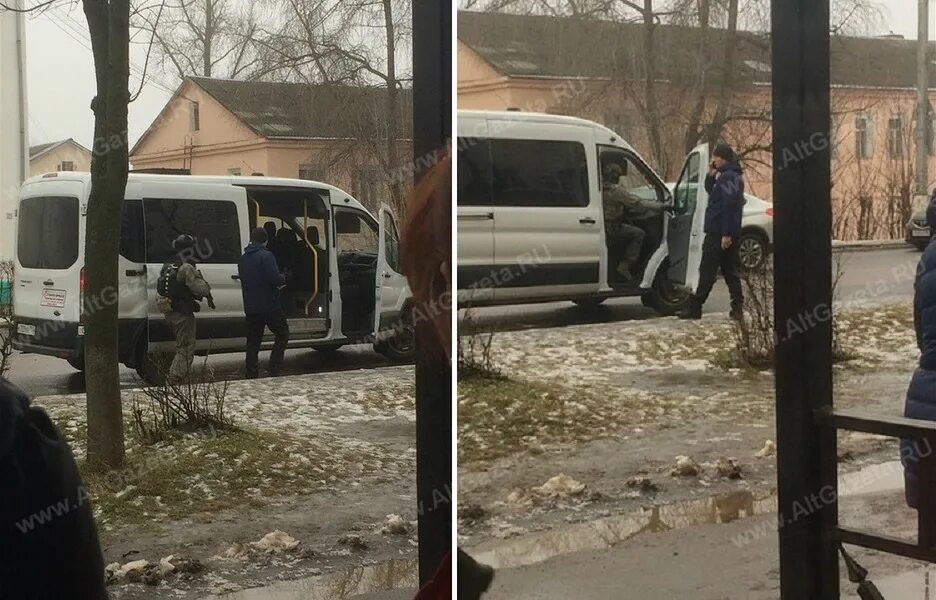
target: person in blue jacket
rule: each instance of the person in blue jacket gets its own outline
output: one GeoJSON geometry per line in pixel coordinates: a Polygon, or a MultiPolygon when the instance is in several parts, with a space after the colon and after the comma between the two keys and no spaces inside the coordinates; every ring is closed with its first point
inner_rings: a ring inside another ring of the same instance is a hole
{"type": "Polygon", "coordinates": [[[740,259],[738,245],[741,229],[742,212],[744,203],[744,184],[741,167],[731,147],[721,142],[714,148],[709,171],[705,180],[705,188],[709,195],[704,222],[704,237],[697,292],[690,298],[688,307],[677,316],[684,319],[701,319],[702,308],[710,293],[720,269],[730,292],[731,304],[730,316],[734,319],[741,319],[743,306],[743,294],[740,276],[740,259]]]}
{"type": "Polygon", "coordinates": [[[261,226],[251,232],[251,243],[246,247],[238,265],[238,272],[241,285],[247,328],[246,373],[247,378],[259,377],[258,356],[265,328],[269,328],[274,335],[275,339],[269,362],[269,375],[274,376],[279,374],[289,337],[288,323],[280,302],[279,292],[286,284],[285,276],[279,270],[275,256],[266,247],[268,237],[266,232],[261,226]]]}
{"type": "MultiPolygon", "coordinates": [[[[918,366],[912,376],[906,397],[904,415],[910,418],[936,421],[936,245],[930,244],[924,252],[918,265],[914,288],[913,314],[917,344],[921,354],[918,366]]],[[[918,497],[918,468],[920,456],[936,451],[936,448],[926,448],[925,443],[906,439],[901,441],[900,453],[905,475],[905,495],[908,506],[916,509],[918,497]]]]}

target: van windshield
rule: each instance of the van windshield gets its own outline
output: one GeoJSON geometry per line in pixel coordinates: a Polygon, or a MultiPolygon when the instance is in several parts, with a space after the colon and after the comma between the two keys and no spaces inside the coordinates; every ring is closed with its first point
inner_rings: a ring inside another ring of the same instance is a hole
{"type": "Polygon", "coordinates": [[[35,197],[24,199],[20,204],[19,210],[17,251],[20,264],[25,268],[62,270],[70,268],[77,261],[79,253],[79,206],[78,199],[74,197],[35,197]]]}

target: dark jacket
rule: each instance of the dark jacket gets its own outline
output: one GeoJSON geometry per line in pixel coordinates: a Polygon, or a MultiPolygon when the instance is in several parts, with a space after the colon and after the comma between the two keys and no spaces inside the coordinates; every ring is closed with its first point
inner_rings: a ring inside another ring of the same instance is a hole
{"type": "Polygon", "coordinates": [[[41,408],[31,407],[27,395],[0,377],[0,599],[78,598],[90,600],[102,600],[108,598],[104,583],[104,564],[94,522],[90,500],[81,480],[72,452],[46,413],[41,408]]]}
{"type": "Polygon", "coordinates": [[[709,195],[705,216],[704,233],[736,238],[740,236],[742,216],[744,201],[744,184],[740,164],[734,161],[722,165],[717,178],[713,176],[707,176],[705,182],[705,188],[709,195]]]}
{"type": "Polygon", "coordinates": [[[281,309],[279,298],[279,288],[285,284],[285,277],[280,273],[275,256],[261,244],[252,243],[246,247],[238,265],[238,271],[242,288],[243,301],[245,314],[249,315],[270,313],[281,309]]]}
{"type": "MultiPolygon", "coordinates": [[[[921,354],[919,365],[913,375],[907,392],[904,415],[910,418],[936,421],[936,245],[931,244],[924,252],[917,268],[913,309],[917,344],[921,354]]],[[[907,504],[912,507],[916,506],[918,485],[916,472],[917,462],[913,440],[901,440],[901,456],[905,471],[905,489],[907,504]]],[[[928,449],[924,446],[919,449],[925,454],[928,449]]]]}

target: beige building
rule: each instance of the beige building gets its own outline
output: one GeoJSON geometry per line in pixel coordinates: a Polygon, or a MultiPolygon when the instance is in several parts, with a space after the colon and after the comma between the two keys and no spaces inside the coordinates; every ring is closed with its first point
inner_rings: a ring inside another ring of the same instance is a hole
{"type": "MultiPolygon", "coordinates": [[[[677,178],[688,149],[706,137],[719,109],[725,111],[721,127],[715,126],[714,136],[732,144],[743,157],[748,192],[769,200],[772,195],[771,92],[770,41],[762,36],[740,31],[734,42],[733,68],[728,75],[722,65],[727,31],[711,29],[704,38],[699,28],[660,25],[654,28],[653,96],[647,94],[648,65],[643,26],[584,19],[464,12],[458,14],[457,73],[457,99],[459,109],[513,109],[579,116],[601,122],[625,137],[669,181],[677,178]]],[[[914,175],[916,42],[897,38],[832,38],[832,140],[817,136],[783,152],[786,161],[794,161],[827,143],[833,147],[833,236],[837,239],[900,238],[910,217],[914,175]]],[[[931,124],[928,139],[930,190],[936,182],[936,145],[931,124]]],[[[932,69],[931,82],[936,86],[936,68],[932,69]]],[[[936,103],[936,87],[932,89],[931,103],[936,103]]]]}
{"type": "MultiPolygon", "coordinates": [[[[153,123],[132,148],[130,159],[135,171],[177,171],[196,175],[253,174],[323,181],[347,190],[367,206],[372,207],[388,200],[388,186],[394,171],[388,164],[386,90],[381,88],[260,82],[249,82],[192,77],[183,82],[153,123]]],[[[396,149],[401,161],[409,161],[411,154],[411,91],[401,89],[399,112],[395,122],[398,131],[396,149]]]]}
{"type": "Polygon", "coordinates": [[[29,148],[30,170],[30,176],[40,175],[45,173],[61,171],[89,171],[92,157],[91,151],[70,138],[65,140],[33,146],[29,148]]]}

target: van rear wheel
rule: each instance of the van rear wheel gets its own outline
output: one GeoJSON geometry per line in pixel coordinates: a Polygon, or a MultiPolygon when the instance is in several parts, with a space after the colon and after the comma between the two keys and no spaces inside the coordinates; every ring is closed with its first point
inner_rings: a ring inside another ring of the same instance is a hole
{"type": "Polygon", "coordinates": [[[165,378],[174,355],[167,353],[152,353],[147,351],[145,342],[140,345],[138,350],[135,369],[139,377],[146,383],[152,385],[160,385],[165,382],[165,378]]]}
{"type": "Polygon", "coordinates": [[[69,357],[66,359],[69,365],[73,368],[78,371],[84,371],[85,367],[84,356],[80,356],[75,358],[69,357]]]}

